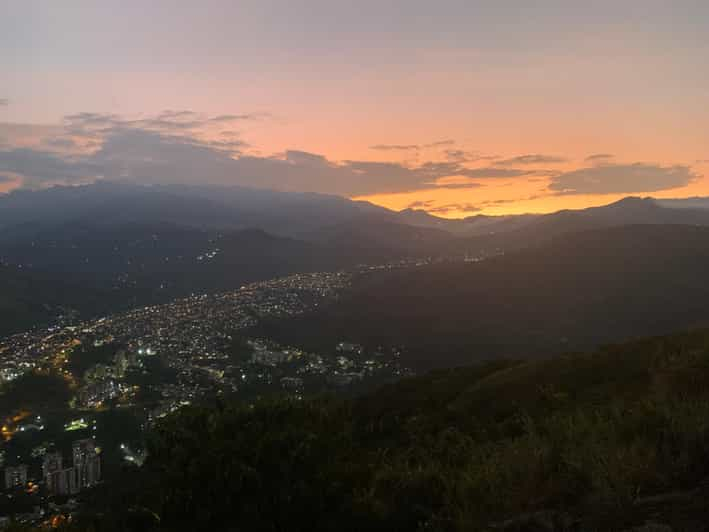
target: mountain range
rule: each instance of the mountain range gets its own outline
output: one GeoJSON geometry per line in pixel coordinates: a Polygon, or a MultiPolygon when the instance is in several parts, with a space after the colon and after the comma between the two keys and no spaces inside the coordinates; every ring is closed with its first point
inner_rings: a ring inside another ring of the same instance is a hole
{"type": "Polygon", "coordinates": [[[0,283],[0,335],[12,332],[72,310],[87,316],[137,305],[161,302],[191,293],[232,289],[244,283],[298,272],[334,270],[364,263],[374,264],[405,258],[440,257],[488,257],[540,245],[557,236],[633,224],[709,226],[709,203],[701,198],[682,200],[656,200],[649,198],[630,198],[602,207],[540,215],[498,216],[474,216],[459,220],[443,219],[419,210],[393,211],[367,203],[329,195],[289,193],[234,187],[168,185],[144,186],[102,181],[91,185],[13,192],[0,197],[0,263],[4,265],[0,283]],[[52,293],[69,294],[55,301],[52,293]]]}
{"type": "Polygon", "coordinates": [[[310,193],[291,193],[241,187],[170,185],[144,186],[106,181],[82,186],[59,186],[36,191],[20,190],[0,196],[0,242],[39,234],[48,227],[68,224],[115,225],[142,223],[151,224],[161,223],[193,228],[222,231],[257,228],[274,235],[313,241],[330,236],[339,228],[366,223],[393,224],[437,230],[444,234],[461,237],[485,236],[522,230],[555,233],[617,225],[653,223],[688,224],[709,224],[709,198],[661,199],[630,197],[606,206],[577,210],[564,210],[545,215],[535,214],[495,216],[477,215],[461,219],[440,218],[423,210],[407,209],[397,212],[367,202],[350,200],[339,196],[310,193]]]}

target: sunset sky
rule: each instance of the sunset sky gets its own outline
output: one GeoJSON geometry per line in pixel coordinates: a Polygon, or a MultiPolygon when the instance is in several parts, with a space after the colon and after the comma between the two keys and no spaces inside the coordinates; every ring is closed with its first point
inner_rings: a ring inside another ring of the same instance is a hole
{"type": "Polygon", "coordinates": [[[630,195],[665,197],[709,196],[709,1],[610,0],[268,1],[65,1],[0,0],[0,192],[109,179],[147,183],[209,183],[340,194],[397,209],[420,208],[444,217],[548,211],[602,204],[630,195]]]}

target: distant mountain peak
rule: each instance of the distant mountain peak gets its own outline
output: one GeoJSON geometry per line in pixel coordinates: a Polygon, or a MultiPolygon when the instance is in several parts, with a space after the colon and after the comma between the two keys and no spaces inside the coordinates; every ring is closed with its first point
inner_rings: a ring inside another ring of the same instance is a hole
{"type": "Polygon", "coordinates": [[[628,196],[610,204],[606,205],[607,207],[618,206],[645,205],[650,205],[657,206],[657,203],[655,199],[651,197],[628,196]]]}

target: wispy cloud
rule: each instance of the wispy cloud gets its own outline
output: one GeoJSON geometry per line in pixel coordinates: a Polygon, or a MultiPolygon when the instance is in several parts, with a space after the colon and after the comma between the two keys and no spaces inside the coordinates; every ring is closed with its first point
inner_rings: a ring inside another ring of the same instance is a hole
{"type": "Polygon", "coordinates": [[[596,154],[592,154],[585,158],[585,161],[593,164],[602,163],[608,162],[614,158],[614,154],[604,153],[600,153],[596,154]]]}
{"type": "Polygon", "coordinates": [[[527,154],[497,161],[496,164],[501,166],[514,165],[525,165],[548,164],[554,164],[563,163],[569,161],[566,158],[552,155],[534,154],[527,154]]]}
{"type": "Polygon", "coordinates": [[[376,145],[370,146],[370,150],[383,151],[418,151],[421,147],[418,145],[408,145],[386,144],[378,144],[376,145]]]}
{"type": "Polygon", "coordinates": [[[455,141],[451,139],[444,139],[442,140],[438,140],[424,144],[376,144],[369,147],[370,150],[383,151],[418,151],[430,148],[441,148],[445,146],[451,146],[455,144],[455,141]]]}
{"type": "Polygon", "coordinates": [[[248,113],[246,114],[241,114],[233,115],[235,114],[219,115],[214,117],[208,120],[211,122],[229,122],[250,121],[259,120],[271,117],[270,113],[248,113]]]}
{"type": "Polygon", "coordinates": [[[466,169],[462,171],[460,175],[462,175],[473,178],[481,178],[485,179],[490,178],[511,178],[525,176],[534,174],[536,172],[530,170],[511,168],[481,167],[483,168],[466,169]]]}
{"type": "Polygon", "coordinates": [[[457,163],[473,163],[481,161],[493,161],[499,159],[499,157],[492,155],[485,155],[478,151],[459,149],[447,149],[443,153],[447,161],[457,163]]]}
{"type": "Polygon", "coordinates": [[[446,159],[450,162],[459,163],[463,163],[476,160],[475,158],[475,154],[471,152],[467,152],[461,149],[450,149],[445,151],[446,159]]]}
{"type": "Polygon", "coordinates": [[[429,143],[419,144],[376,144],[369,147],[371,150],[380,151],[402,151],[407,152],[433,148],[441,148],[447,146],[451,146],[455,144],[455,140],[449,139],[444,139],[442,140],[434,141],[429,143]]]}
{"type": "Polygon", "coordinates": [[[428,208],[427,211],[431,213],[438,214],[461,213],[473,213],[478,212],[482,210],[479,206],[471,203],[464,203],[452,203],[428,208]]]}
{"type": "Polygon", "coordinates": [[[442,139],[444,140],[440,140],[429,143],[424,145],[425,148],[433,148],[447,146],[451,146],[457,143],[456,142],[456,141],[452,139],[442,139]]]}
{"type": "Polygon", "coordinates": [[[515,198],[505,198],[489,200],[485,200],[479,204],[480,207],[499,206],[501,205],[512,204],[524,201],[529,201],[541,198],[547,196],[552,195],[547,192],[546,194],[535,194],[527,196],[515,198]]]}
{"type": "Polygon", "coordinates": [[[436,178],[432,183],[436,188],[459,189],[464,189],[477,188],[483,186],[480,182],[473,178],[459,175],[452,175],[436,178]]]}
{"type": "Polygon", "coordinates": [[[211,116],[189,110],[168,110],[155,115],[129,119],[115,114],[84,112],[63,117],[66,132],[77,137],[93,139],[102,139],[117,132],[130,130],[137,131],[147,131],[180,137],[186,142],[219,148],[234,154],[247,145],[242,139],[237,143],[234,138],[240,136],[234,128],[241,122],[265,119],[271,116],[267,113],[227,114],[211,116]],[[229,141],[213,141],[214,136],[231,137],[229,141]]]}
{"type": "Polygon", "coordinates": [[[420,201],[415,201],[407,205],[406,209],[421,209],[425,210],[431,207],[435,204],[435,200],[418,200],[420,201]]]}

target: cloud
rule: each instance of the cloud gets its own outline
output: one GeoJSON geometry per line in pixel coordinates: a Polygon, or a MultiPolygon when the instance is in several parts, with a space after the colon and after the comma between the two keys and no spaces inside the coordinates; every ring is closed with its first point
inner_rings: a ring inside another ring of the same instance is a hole
{"type": "Polygon", "coordinates": [[[435,200],[418,200],[420,201],[415,201],[407,205],[406,209],[427,209],[431,207],[435,204],[435,200]]]}
{"type": "Polygon", "coordinates": [[[225,124],[252,115],[221,115],[217,117],[204,116],[187,110],[171,111],[152,116],[128,119],[112,114],[84,112],[66,116],[60,127],[29,132],[24,128],[9,128],[0,123],[0,132],[7,131],[8,135],[34,139],[31,147],[9,143],[0,148],[0,170],[21,176],[24,188],[36,188],[58,184],[76,184],[98,179],[121,180],[150,184],[169,183],[194,183],[229,184],[292,191],[314,191],[345,195],[361,195],[404,191],[435,187],[435,180],[444,176],[465,173],[465,168],[453,163],[428,163],[411,166],[395,162],[351,161],[334,162],[319,154],[295,150],[265,157],[247,153],[248,146],[235,131],[222,129],[225,124]]]}
{"type": "MultiPolygon", "coordinates": [[[[188,110],[167,110],[156,115],[131,119],[127,119],[114,114],[83,112],[64,117],[64,124],[67,132],[78,137],[89,138],[102,138],[119,130],[141,130],[182,137],[194,144],[210,145],[210,139],[217,135],[226,136],[239,136],[235,130],[224,129],[244,121],[250,121],[264,119],[271,116],[265,113],[229,114],[210,116],[188,110]]],[[[221,144],[226,149],[233,152],[234,145],[221,144]]],[[[240,147],[245,147],[247,143],[240,141],[240,147]]],[[[213,148],[220,145],[212,144],[213,148]]]]}
{"type": "Polygon", "coordinates": [[[42,144],[50,148],[57,148],[63,150],[73,150],[78,148],[77,142],[73,139],[69,137],[52,137],[43,139],[42,144]]]}
{"type": "Polygon", "coordinates": [[[420,145],[399,145],[381,144],[370,146],[370,150],[385,151],[416,151],[420,149],[420,145]]]}
{"type": "Polygon", "coordinates": [[[452,212],[466,212],[470,213],[474,212],[478,212],[482,209],[475,204],[462,202],[463,203],[452,203],[435,206],[436,201],[432,199],[430,200],[423,200],[415,201],[406,206],[407,209],[413,209],[424,210],[430,213],[439,214],[446,214],[452,212]]]}
{"type": "Polygon", "coordinates": [[[182,118],[195,116],[198,114],[193,111],[189,110],[166,110],[158,115],[167,118],[182,118]]]}
{"type": "Polygon", "coordinates": [[[567,162],[566,158],[555,156],[539,154],[527,154],[501,160],[495,163],[502,166],[513,165],[525,165],[548,164],[554,164],[567,162]]]}
{"type": "MultiPolygon", "coordinates": [[[[522,156],[506,160],[521,162],[520,167],[490,163],[475,167],[469,159],[486,160],[490,158],[474,152],[446,149],[447,159],[418,163],[389,161],[331,160],[320,154],[295,149],[267,156],[256,153],[232,126],[243,120],[262,119],[262,114],[235,114],[210,116],[187,110],[169,110],[155,115],[128,118],[112,114],[84,112],[65,117],[61,125],[35,126],[0,123],[0,135],[7,138],[0,146],[0,172],[20,178],[24,188],[37,188],[59,184],[84,183],[102,179],[151,184],[175,183],[236,185],[296,192],[312,191],[349,196],[394,193],[434,188],[467,189],[481,186],[487,180],[524,178],[530,180],[538,176],[551,178],[551,189],[560,194],[652,191],[680,186],[695,178],[688,167],[661,167],[638,164],[625,166],[602,165],[564,173],[556,173],[525,167],[530,158],[548,161],[548,156],[522,156]]],[[[440,140],[437,145],[449,145],[452,141],[440,140]]]]}
{"type": "Polygon", "coordinates": [[[188,111],[168,111],[155,116],[129,120],[112,114],[80,113],[65,117],[62,133],[53,132],[32,148],[12,148],[0,150],[0,169],[23,176],[23,186],[29,188],[61,184],[84,183],[93,179],[126,180],[145,184],[178,183],[229,184],[289,191],[313,191],[351,196],[419,190],[426,188],[469,188],[481,186],[475,180],[517,177],[529,174],[529,170],[494,167],[469,168],[452,161],[430,161],[415,165],[399,163],[354,160],[334,162],[319,154],[293,150],[271,156],[259,156],[248,153],[248,145],[233,132],[221,129],[209,130],[214,119],[188,111]]]}
{"type": "Polygon", "coordinates": [[[80,113],[66,118],[67,132],[65,136],[54,135],[36,149],[0,149],[0,169],[24,176],[24,186],[31,188],[60,183],[69,184],[85,182],[92,179],[126,180],[148,184],[171,183],[193,183],[230,184],[289,191],[314,191],[350,196],[408,191],[430,188],[469,188],[480,186],[474,179],[505,178],[526,175],[529,171],[509,168],[468,168],[453,162],[428,162],[410,167],[401,163],[350,160],[337,162],[318,154],[294,150],[266,157],[245,153],[247,145],[238,138],[218,134],[215,140],[184,132],[182,127],[173,128],[169,123],[179,121],[191,124],[197,121],[192,114],[185,112],[178,117],[162,115],[150,118],[130,121],[111,115],[80,113]],[[97,148],[73,153],[59,152],[58,147],[69,149],[80,142],[98,142],[97,148]],[[447,177],[457,177],[458,181],[438,181],[447,177]]]}
{"type": "Polygon", "coordinates": [[[497,206],[516,203],[522,201],[529,201],[541,198],[549,195],[548,193],[546,194],[536,194],[523,197],[513,198],[507,198],[483,201],[480,205],[482,207],[493,206],[497,206]]]}
{"type": "Polygon", "coordinates": [[[0,173],[8,173],[22,176],[23,187],[32,189],[57,184],[75,184],[89,182],[102,178],[100,167],[87,160],[67,160],[51,153],[25,148],[0,151],[0,173]]]}
{"type": "Polygon", "coordinates": [[[461,149],[449,149],[444,151],[444,155],[449,162],[461,163],[469,163],[481,161],[492,161],[499,158],[495,156],[485,155],[477,151],[469,151],[461,149]]]}
{"type": "Polygon", "coordinates": [[[681,187],[690,183],[698,177],[689,166],[676,165],[672,166],[663,166],[640,163],[621,165],[604,165],[578,169],[552,176],[549,188],[559,194],[600,194],[653,192],[681,187]]]}
{"type": "Polygon", "coordinates": [[[118,115],[102,113],[84,112],[64,116],[64,121],[70,124],[74,124],[88,126],[101,126],[120,125],[122,122],[118,115]]]}
{"type": "Polygon", "coordinates": [[[433,182],[437,188],[446,188],[450,189],[463,188],[475,188],[483,186],[483,185],[472,178],[458,175],[447,176],[438,178],[433,182]]]}
{"type": "Polygon", "coordinates": [[[483,168],[465,169],[459,174],[473,178],[481,178],[485,179],[494,178],[511,178],[534,174],[536,172],[527,170],[510,168],[482,167],[483,168]]]}
{"type": "Polygon", "coordinates": [[[210,122],[229,122],[248,121],[257,120],[270,117],[269,113],[249,113],[245,114],[232,115],[234,114],[220,115],[209,119],[210,122]]]}
{"type": "Polygon", "coordinates": [[[446,158],[449,162],[460,163],[468,162],[475,159],[471,152],[466,152],[465,150],[457,149],[450,149],[445,151],[446,158]]]}
{"type": "Polygon", "coordinates": [[[290,150],[285,152],[285,161],[295,166],[300,166],[298,165],[313,167],[331,166],[331,163],[324,156],[303,151],[295,150],[290,150]]]}
{"type": "Polygon", "coordinates": [[[443,205],[430,208],[426,209],[429,213],[440,214],[447,214],[453,212],[461,212],[472,213],[481,211],[482,209],[476,205],[469,203],[451,203],[443,205]]]}
{"type": "Polygon", "coordinates": [[[596,164],[597,163],[604,163],[614,158],[614,154],[602,153],[592,154],[585,158],[585,161],[596,164]]]}
{"type": "Polygon", "coordinates": [[[448,146],[454,145],[456,143],[455,140],[449,139],[442,139],[444,140],[435,141],[428,144],[424,145],[424,147],[429,148],[448,146]]]}
{"type": "Polygon", "coordinates": [[[451,139],[444,139],[442,140],[435,141],[425,144],[378,144],[370,146],[369,149],[379,151],[417,151],[429,148],[436,148],[454,145],[455,141],[451,139]]]}

